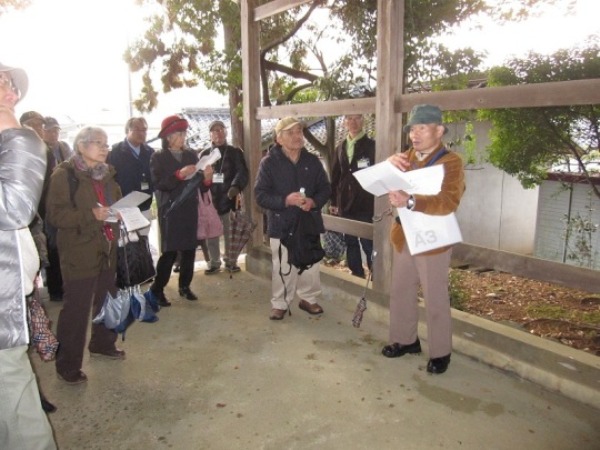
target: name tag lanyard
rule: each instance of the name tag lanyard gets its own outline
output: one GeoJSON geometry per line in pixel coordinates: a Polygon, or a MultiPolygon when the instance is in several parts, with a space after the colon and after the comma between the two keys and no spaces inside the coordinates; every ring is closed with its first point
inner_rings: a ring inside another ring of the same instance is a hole
{"type": "Polygon", "coordinates": [[[224,183],[224,174],[222,171],[223,164],[227,153],[227,147],[226,147],[222,158],[221,159],[220,167],[218,172],[213,174],[213,183],[224,183]]]}

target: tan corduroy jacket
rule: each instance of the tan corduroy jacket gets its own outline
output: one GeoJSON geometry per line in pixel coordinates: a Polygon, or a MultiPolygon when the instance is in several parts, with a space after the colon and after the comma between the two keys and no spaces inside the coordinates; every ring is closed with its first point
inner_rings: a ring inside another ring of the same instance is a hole
{"type": "MultiPolygon", "coordinates": [[[[439,193],[435,195],[414,195],[415,205],[413,210],[431,215],[446,215],[456,211],[459,205],[462,196],[465,190],[463,163],[461,158],[456,152],[448,151],[448,153],[436,161],[434,165],[444,164],[444,177],[441,189],[439,193]]],[[[398,252],[402,251],[404,245],[406,241],[402,225],[395,221],[391,226],[390,237],[392,243],[398,252]]],[[[441,145],[440,148],[434,151],[423,161],[419,161],[413,148],[408,151],[408,155],[412,170],[423,168],[440,151],[445,148],[441,145]]],[[[421,254],[426,255],[440,253],[448,249],[448,247],[443,247],[421,254]]]]}

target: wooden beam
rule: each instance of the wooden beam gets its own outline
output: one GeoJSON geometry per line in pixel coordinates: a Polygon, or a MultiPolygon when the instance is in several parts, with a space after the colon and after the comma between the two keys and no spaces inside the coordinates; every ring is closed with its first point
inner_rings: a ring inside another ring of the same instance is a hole
{"type": "MultiPolygon", "coordinates": [[[[417,104],[428,103],[439,105],[443,110],[461,110],[528,107],[543,107],[573,105],[600,104],[600,79],[588,79],[584,80],[553,82],[535,84],[435,92],[428,92],[398,95],[394,105],[394,110],[396,114],[408,112],[417,104]]],[[[303,117],[322,117],[343,115],[348,113],[359,114],[370,114],[376,111],[376,98],[365,98],[363,99],[351,99],[312,103],[281,105],[266,107],[258,107],[256,119],[270,119],[288,116],[303,117]]]]}
{"type": "Polygon", "coordinates": [[[352,220],[326,214],[322,215],[325,227],[328,230],[334,231],[359,237],[373,240],[373,224],[369,223],[352,220]]]}
{"type": "Polygon", "coordinates": [[[253,20],[257,22],[272,16],[288,10],[301,5],[311,2],[313,0],[275,0],[270,2],[263,5],[259,6],[254,9],[254,16],[253,20]]]}
{"type": "Polygon", "coordinates": [[[288,116],[301,117],[313,117],[336,116],[346,114],[367,114],[375,112],[375,98],[364,98],[362,99],[350,99],[311,103],[298,104],[278,105],[267,107],[261,107],[257,109],[257,119],[268,119],[279,118],[288,116]]]}
{"type": "Polygon", "coordinates": [[[543,107],[600,104],[600,78],[591,79],[496,87],[468,89],[449,91],[416,93],[402,95],[395,101],[395,113],[409,112],[414,105],[425,103],[435,104],[444,110],[461,110],[536,107],[543,107]]]}

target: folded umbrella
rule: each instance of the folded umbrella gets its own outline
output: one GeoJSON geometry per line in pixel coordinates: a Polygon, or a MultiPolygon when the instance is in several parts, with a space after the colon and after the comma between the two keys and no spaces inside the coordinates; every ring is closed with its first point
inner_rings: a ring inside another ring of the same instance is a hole
{"type": "Polygon", "coordinates": [[[197,190],[200,183],[203,179],[203,171],[198,171],[193,177],[186,181],[186,185],[184,187],[182,191],[174,200],[166,211],[163,217],[167,217],[171,212],[177,208],[188,199],[191,194],[197,195],[197,190]]]}
{"type": "MultiPolygon", "coordinates": [[[[232,210],[230,213],[229,246],[227,254],[228,260],[233,263],[237,260],[242,250],[250,238],[257,224],[252,222],[249,216],[245,213],[244,209],[241,205],[241,195],[237,197],[241,206],[236,210],[232,210]]],[[[230,278],[232,278],[232,272],[230,272],[230,278]]]]}
{"type": "MultiPolygon", "coordinates": [[[[372,270],[370,270],[368,275],[363,294],[357,305],[355,312],[352,319],[352,323],[354,327],[359,328],[362,321],[363,314],[367,309],[366,294],[369,283],[372,278],[372,270]]],[[[373,262],[377,253],[377,252],[373,250],[372,257],[373,262]]]]}

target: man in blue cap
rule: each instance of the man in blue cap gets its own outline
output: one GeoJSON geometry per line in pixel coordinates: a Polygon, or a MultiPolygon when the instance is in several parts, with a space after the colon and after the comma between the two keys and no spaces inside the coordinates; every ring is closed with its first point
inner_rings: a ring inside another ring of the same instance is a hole
{"type": "MultiPolygon", "coordinates": [[[[393,273],[390,291],[390,344],[383,347],[382,354],[389,359],[422,352],[417,332],[418,322],[418,288],[420,283],[422,288],[425,302],[429,351],[428,372],[434,374],[444,373],[448,368],[452,347],[451,312],[448,288],[448,275],[452,248],[448,246],[413,255],[409,251],[402,224],[397,221],[392,225],[390,237],[393,245],[393,273]]],[[[441,139],[448,129],[442,122],[442,112],[437,106],[424,104],[414,107],[403,130],[409,135],[412,146],[408,151],[391,156],[388,160],[402,171],[414,170],[434,165],[443,165],[444,174],[440,192],[434,195],[409,194],[404,191],[393,191],[388,194],[392,206],[431,215],[447,215],[456,211],[465,188],[463,164],[459,155],[446,149],[441,139]]]]}
{"type": "Polygon", "coordinates": [[[33,291],[35,277],[39,268],[40,259],[28,226],[35,216],[42,191],[46,166],[46,146],[33,130],[22,128],[14,113],[15,104],[27,93],[28,81],[26,73],[21,69],[9,67],[0,63],[0,271],[3,275],[0,279],[0,390],[2,397],[0,404],[0,448],[37,448],[52,449],[56,448],[50,425],[41,405],[37,383],[27,353],[29,338],[25,297],[33,291]]]}

